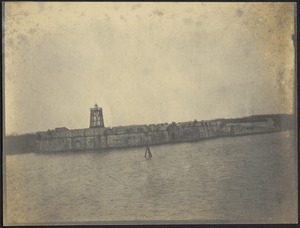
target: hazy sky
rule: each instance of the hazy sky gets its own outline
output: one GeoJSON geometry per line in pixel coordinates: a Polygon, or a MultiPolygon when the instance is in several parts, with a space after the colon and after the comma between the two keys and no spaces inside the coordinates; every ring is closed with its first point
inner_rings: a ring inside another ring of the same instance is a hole
{"type": "Polygon", "coordinates": [[[82,3],[71,2],[61,3],[11,2],[5,4],[5,29],[4,33],[5,51],[5,118],[6,134],[40,131],[64,126],[71,129],[89,127],[89,109],[97,102],[103,109],[105,126],[112,126],[172,122],[220,118],[240,117],[254,114],[275,113],[293,113],[294,65],[294,51],[292,39],[294,28],[294,3],[111,3],[82,3]]]}

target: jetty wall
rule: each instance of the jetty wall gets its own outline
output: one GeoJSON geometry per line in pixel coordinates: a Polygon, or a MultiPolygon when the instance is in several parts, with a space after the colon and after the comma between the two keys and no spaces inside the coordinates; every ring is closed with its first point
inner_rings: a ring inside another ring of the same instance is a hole
{"type": "Polygon", "coordinates": [[[293,128],[293,115],[277,115],[264,115],[232,119],[220,119],[208,121],[192,121],[167,124],[169,123],[145,125],[137,125],[113,127],[103,127],[80,129],[55,128],[55,130],[51,130],[30,134],[15,136],[6,136],[4,142],[4,148],[8,153],[17,151],[17,153],[36,152],[49,152],[70,151],[93,150],[101,150],[117,148],[133,147],[171,143],[176,143],[194,141],[220,137],[229,137],[243,135],[264,133],[285,130],[293,128]]]}
{"type": "Polygon", "coordinates": [[[97,150],[115,148],[134,147],[141,146],[183,142],[202,140],[210,138],[234,136],[278,131],[279,129],[271,118],[267,118],[263,121],[240,123],[227,123],[223,121],[195,121],[180,123],[149,125],[125,126],[110,128],[93,128],[55,131],[55,130],[38,133],[38,151],[65,151],[88,150],[97,150]]]}

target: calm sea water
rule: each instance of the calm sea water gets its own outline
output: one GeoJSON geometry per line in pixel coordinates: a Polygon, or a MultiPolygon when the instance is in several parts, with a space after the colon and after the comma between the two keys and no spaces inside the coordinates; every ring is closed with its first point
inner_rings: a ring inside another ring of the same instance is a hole
{"type": "Polygon", "coordinates": [[[151,147],[153,157],[150,161],[144,159],[144,148],[117,150],[104,153],[87,151],[80,153],[10,155],[6,157],[6,189],[5,224],[63,223],[117,221],[139,221],[143,222],[159,220],[176,222],[181,221],[213,222],[256,223],[297,222],[297,159],[294,142],[294,134],[289,131],[277,133],[227,138],[221,138],[199,142],[157,146],[151,147]]]}

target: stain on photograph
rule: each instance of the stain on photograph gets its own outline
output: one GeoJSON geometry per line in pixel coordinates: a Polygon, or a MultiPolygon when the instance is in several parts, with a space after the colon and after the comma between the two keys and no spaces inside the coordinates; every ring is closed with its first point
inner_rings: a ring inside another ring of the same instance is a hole
{"type": "Polygon", "coordinates": [[[33,225],[126,224],[231,224],[298,223],[298,214],[296,80],[296,58],[295,3],[279,2],[248,3],[184,2],[4,2],[3,7],[3,115],[3,177],[4,225],[13,226],[33,225]]]}

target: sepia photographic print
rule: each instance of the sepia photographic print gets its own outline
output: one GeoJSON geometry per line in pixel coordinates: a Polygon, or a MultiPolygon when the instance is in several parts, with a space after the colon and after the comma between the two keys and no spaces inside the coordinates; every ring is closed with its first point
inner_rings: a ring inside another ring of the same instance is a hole
{"type": "Polygon", "coordinates": [[[290,2],[222,2],[14,2],[2,3],[3,76],[3,224],[7,226],[41,225],[162,224],[241,224],[298,223],[298,189],[296,87],[296,3],[290,2]]]}

